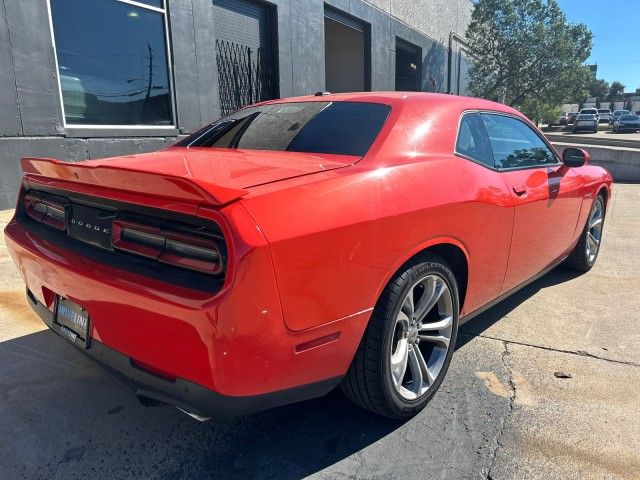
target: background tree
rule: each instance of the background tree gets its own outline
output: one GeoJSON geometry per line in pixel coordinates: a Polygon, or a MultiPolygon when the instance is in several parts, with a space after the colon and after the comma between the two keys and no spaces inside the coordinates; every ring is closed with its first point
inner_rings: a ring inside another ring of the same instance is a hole
{"type": "Polygon", "coordinates": [[[640,87],[638,87],[635,92],[636,95],[640,95],[640,87]]]}
{"type": "Polygon", "coordinates": [[[555,0],[477,0],[467,32],[470,55],[475,59],[470,71],[470,90],[474,95],[499,101],[522,109],[526,115],[539,109],[541,105],[558,106],[577,95],[586,93],[589,85],[589,69],[583,65],[590,55],[593,36],[584,24],[570,24],[555,0]]]}
{"type": "Polygon", "coordinates": [[[535,99],[531,100],[525,100],[521,107],[522,111],[526,113],[528,117],[537,124],[542,123],[549,125],[557,124],[559,122],[562,111],[561,107],[556,105],[551,105],[535,99]]]}
{"type": "Polygon", "coordinates": [[[618,81],[613,81],[610,87],[609,94],[609,100],[614,100],[623,95],[626,87],[625,85],[618,81]]]}
{"type": "Polygon", "coordinates": [[[589,97],[604,98],[608,96],[610,91],[610,87],[609,83],[602,79],[591,79],[589,86],[589,97]]]}

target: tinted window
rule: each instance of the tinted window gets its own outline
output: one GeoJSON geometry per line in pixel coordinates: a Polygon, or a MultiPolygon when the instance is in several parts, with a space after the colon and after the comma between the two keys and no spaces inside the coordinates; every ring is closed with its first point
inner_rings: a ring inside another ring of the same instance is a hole
{"type": "Polygon", "coordinates": [[[479,114],[474,113],[472,114],[465,114],[462,118],[460,125],[456,146],[456,153],[461,154],[492,168],[494,167],[494,161],[486,130],[479,114]]]}
{"type": "Polygon", "coordinates": [[[243,109],[204,128],[177,144],[179,146],[233,148],[336,154],[362,156],[366,153],[381,129],[390,111],[390,107],[380,104],[352,102],[298,102],[265,105],[243,109]]]}
{"type": "Polygon", "coordinates": [[[489,137],[494,156],[495,166],[499,168],[511,168],[528,167],[540,165],[554,164],[558,163],[556,156],[541,138],[525,123],[515,118],[499,115],[481,114],[489,137]]]}
{"type": "MultiPolygon", "coordinates": [[[[60,83],[62,92],[66,124],[123,125],[139,124],[150,125],[172,125],[171,104],[163,12],[112,0],[51,0],[51,9],[60,83]]],[[[162,5],[160,1],[144,2],[154,6],[162,5]]]]}
{"type": "Polygon", "coordinates": [[[640,117],[636,116],[638,115],[623,115],[619,117],[621,121],[631,121],[640,120],[640,117]]]}

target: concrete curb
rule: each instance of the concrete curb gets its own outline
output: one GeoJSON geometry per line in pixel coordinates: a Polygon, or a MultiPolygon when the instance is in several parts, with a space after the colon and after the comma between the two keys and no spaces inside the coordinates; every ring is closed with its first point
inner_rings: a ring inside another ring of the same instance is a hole
{"type": "Polygon", "coordinates": [[[640,149],[636,149],[620,147],[607,147],[581,144],[553,142],[554,146],[561,152],[568,147],[576,147],[585,149],[591,156],[591,163],[605,168],[610,172],[613,177],[614,181],[633,182],[640,182],[640,149]]]}
{"type": "Polygon", "coordinates": [[[634,138],[625,137],[624,135],[620,135],[620,136],[612,134],[605,136],[594,136],[563,133],[552,133],[550,132],[545,134],[549,141],[553,142],[578,144],[585,145],[592,145],[604,147],[622,147],[636,149],[640,149],[640,141],[637,137],[637,135],[633,135],[634,138]]]}

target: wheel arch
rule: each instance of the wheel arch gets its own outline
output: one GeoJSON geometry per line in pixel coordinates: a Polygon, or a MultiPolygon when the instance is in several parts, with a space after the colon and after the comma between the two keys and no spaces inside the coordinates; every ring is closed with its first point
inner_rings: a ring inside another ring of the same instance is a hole
{"type": "Polygon", "coordinates": [[[596,196],[602,196],[604,202],[605,208],[606,210],[607,204],[608,205],[611,194],[611,189],[606,184],[602,184],[604,185],[600,185],[597,189],[596,196]]]}
{"type": "Polygon", "coordinates": [[[413,261],[426,253],[432,253],[443,259],[451,269],[456,280],[458,290],[460,311],[463,311],[467,291],[469,274],[469,255],[468,251],[462,242],[454,238],[448,237],[439,237],[417,246],[404,257],[396,263],[378,290],[376,298],[379,298],[387,284],[399,273],[404,269],[407,264],[413,261]]]}

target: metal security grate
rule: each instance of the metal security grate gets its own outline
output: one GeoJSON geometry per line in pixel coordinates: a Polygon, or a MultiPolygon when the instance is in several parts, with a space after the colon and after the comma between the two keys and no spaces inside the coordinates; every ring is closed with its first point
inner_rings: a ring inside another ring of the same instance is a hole
{"type": "Polygon", "coordinates": [[[249,104],[276,98],[276,81],[273,57],[269,51],[261,47],[254,48],[223,40],[216,40],[216,58],[218,70],[220,103],[222,115],[227,115],[249,104]]]}

